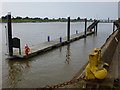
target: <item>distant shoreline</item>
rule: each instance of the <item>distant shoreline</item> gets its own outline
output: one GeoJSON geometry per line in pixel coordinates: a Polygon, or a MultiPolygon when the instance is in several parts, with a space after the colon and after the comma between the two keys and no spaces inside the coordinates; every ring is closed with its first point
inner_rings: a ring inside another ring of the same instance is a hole
{"type": "MultiPolygon", "coordinates": [[[[12,22],[12,23],[50,23],[50,22],[12,22]]],[[[0,23],[7,23],[7,22],[0,22],[0,23]]],[[[54,20],[53,22],[55,22],[54,20]]],[[[84,22],[83,20],[82,22],[84,22]]],[[[77,21],[80,22],[80,21],[77,21]]],[[[67,21],[66,22],[67,22],[67,21]]],[[[52,23],[52,22],[51,22],[52,23]]],[[[58,22],[59,23],[59,22],[58,22]]]]}
{"type": "MultiPolygon", "coordinates": [[[[23,20],[19,20],[15,19],[17,20],[12,20],[12,23],[42,23],[55,22],[67,22],[67,20],[59,21],[61,20],[53,20],[55,21],[51,20],[46,20],[48,21],[44,20],[25,20],[27,19],[23,20]]],[[[75,20],[71,19],[71,22],[86,22],[83,20],[75,20]]],[[[2,19],[4,20],[0,20],[0,23],[7,23],[7,19],[2,19]]],[[[110,22],[104,21],[100,21],[100,23],[113,23],[115,21],[110,22]]],[[[94,22],[94,20],[87,20],[87,22],[94,22]]]]}
{"type": "MultiPolygon", "coordinates": [[[[51,22],[68,22],[66,21],[32,21],[31,20],[27,21],[21,20],[17,21],[19,20],[15,21],[17,20],[12,20],[12,23],[42,23],[46,22],[44,23],[51,22]]],[[[7,23],[7,20],[0,20],[0,23],[7,23]]],[[[71,22],[85,22],[83,21],[72,21],[71,19],[71,22]]],[[[92,22],[94,21],[88,20],[88,22],[92,22]]]]}

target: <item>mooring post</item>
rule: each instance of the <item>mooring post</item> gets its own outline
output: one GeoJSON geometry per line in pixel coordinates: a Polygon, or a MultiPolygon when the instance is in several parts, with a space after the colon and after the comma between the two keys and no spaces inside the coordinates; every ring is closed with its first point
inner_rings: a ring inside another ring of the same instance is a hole
{"type": "Polygon", "coordinates": [[[85,18],[85,29],[84,34],[86,38],[87,26],[87,18],[85,18]]]}
{"type": "Polygon", "coordinates": [[[94,25],[94,33],[96,33],[96,29],[94,25]]]}
{"type": "Polygon", "coordinates": [[[48,42],[50,42],[50,36],[48,36],[48,42]]]}
{"type": "Polygon", "coordinates": [[[70,17],[68,17],[68,24],[67,35],[67,40],[69,43],[70,39],[70,17]]]}
{"type": "Polygon", "coordinates": [[[11,12],[8,12],[7,18],[8,20],[7,24],[8,26],[8,42],[9,52],[9,56],[13,56],[13,52],[12,41],[12,32],[11,19],[11,12]]]}
{"type": "Polygon", "coordinates": [[[113,22],[113,33],[115,29],[115,22],[113,22]]]}
{"type": "Polygon", "coordinates": [[[97,25],[99,24],[96,24],[96,34],[97,32],[97,25]]]}
{"type": "Polygon", "coordinates": [[[19,55],[21,55],[21,48],[19,48],[19,55]]]}
{"type": "MultiPolygon", "coordinates": [[[[96,26],[94,25],[94,35],[96,32],[96,26]]],[[[94,24],[95,22],[96,20],[94,18],[94,24]]]]}
{"type": "Polygon", "coordinates": [[[110,20],[108,16],[108,24],[110,20]]]}
{"type": "Polygon", "coordinates": [[[62,43],[62,37],[60,37],[60,43],[62,43]]]}

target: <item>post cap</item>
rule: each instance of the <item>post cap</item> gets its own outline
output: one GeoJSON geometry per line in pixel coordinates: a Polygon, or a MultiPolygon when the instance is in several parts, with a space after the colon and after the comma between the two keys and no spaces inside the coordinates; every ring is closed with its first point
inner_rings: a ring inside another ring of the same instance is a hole
{"type": "Polygon", "coordinates": [[[70,17],[70,15],[67,15],[67,17],[70,17]]]}
{"type": "Polygon", "coordinates": [[[97,52],[102,50],[98,48],[95,48],[94,51],[97,52]]]}
{"type": "Polygon", "coordinates": [[[11,12],[8,12],[8,15],[11,15],[11,12]]]}
{"type": "Polygon", "coordinates": [[[87,20],[87,18],[84,18],[84,20],[87,20]]]}
{"type": "Polygon", "coordinates": [[[94,53],[90,53],[89,56],[96,56],[98,54],[96,53],[92,52],[94,53]]]}

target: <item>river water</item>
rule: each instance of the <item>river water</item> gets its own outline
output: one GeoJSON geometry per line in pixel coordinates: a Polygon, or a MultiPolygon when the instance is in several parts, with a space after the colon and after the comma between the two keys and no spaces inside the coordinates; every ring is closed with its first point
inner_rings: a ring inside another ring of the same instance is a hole
{"type": "MultiPolygon", "coordinates": [[[[73,78],[73,77],[88,60],[88,56],[90,52],[92,52],[94,48],[100,48],[103,44],[108,36],[112,33],[112,23],[99,23],[98,26],[98,34],[96,35],[92,35],[74,42],[68,45],[63,46],[45,53],[35,57],[25,60],[8,60],[6,55],[4,54],[7,53],[6,38],[6,31],[4,27],[7,24],[3,23],[2,26],[2,87],[5,88],[36,88],[49,85],[52,85],[64,82],[73,78]]],[[[48,34],[51,38],[53,40],[62,36],[62,37],[66,36],[67,24],[66,22],[54,22],[52,23],[14,23],[12,24],[13,32],[13,37],[18,37],[21,39],[21,43],[22,49],[26,43],[30,46],[47,41],[48,34]]],[[[80,22],[74,22],[76,23],[71,23],[71,34],[75,34],[75,32],[77,29],[79,33],[84,31],[84,23],[80,22]]],[[[90,24],[89,22],[88,25],[90,24]]]]}

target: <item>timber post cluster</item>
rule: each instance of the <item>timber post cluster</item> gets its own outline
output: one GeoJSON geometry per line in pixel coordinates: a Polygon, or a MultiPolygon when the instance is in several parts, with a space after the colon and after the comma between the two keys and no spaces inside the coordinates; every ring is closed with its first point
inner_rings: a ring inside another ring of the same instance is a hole
{"type": "Polygon", "coordinates": [[[67,35],[67,40],[69,43],[70,39],[70,17],[68,17],[68,24],[67,35]]]}

